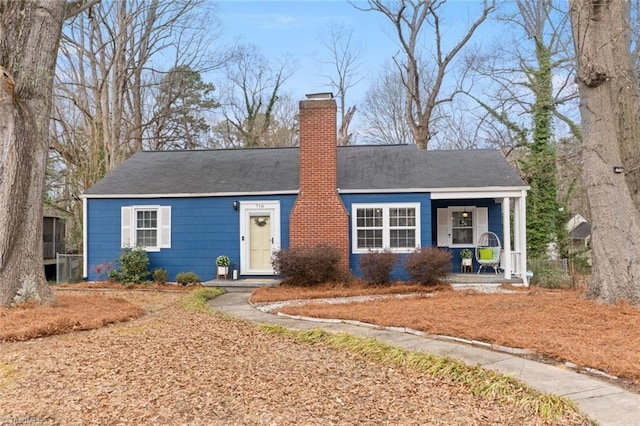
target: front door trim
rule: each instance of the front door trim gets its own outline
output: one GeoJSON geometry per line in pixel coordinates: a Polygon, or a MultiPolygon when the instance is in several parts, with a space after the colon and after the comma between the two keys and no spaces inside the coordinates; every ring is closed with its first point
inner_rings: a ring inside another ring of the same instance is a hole
{"type": "Polygon", "coordinates": [[[240,275],[274,275],[273,268],[257,270],[250,267],[250,226],[249,222],[251,216],[270,216],[271,236],[272,234],[271,251],[272,253],[280,249],[281,240],[280,219],[280,202],[271,200],[267,201],[241,201],[239,210],[240,212],[240,275]]]}

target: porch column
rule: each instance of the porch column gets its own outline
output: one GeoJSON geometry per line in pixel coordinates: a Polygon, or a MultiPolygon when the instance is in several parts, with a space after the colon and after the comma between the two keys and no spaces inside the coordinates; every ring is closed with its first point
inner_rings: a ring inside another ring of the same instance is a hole
{"type": "Polygon", "coordinates": [[[88,232],[87,234],[88,228],[87,219],[88,215],[87,208],[88,207],[87,198],[83,196],[82,199],[83,211],[82,209],[83,220],[82,224],[83,228],[83,280],[86,281],[88,277],[88,249],[87,251],[88,245],[88,232]]]}
{"type": "Polygon", "coordinates": [[[521,253],[520,258],[520,269],[524,286],[528,286],[527,267],[527,259],[526,216],[526,190],[522,190],[521,195],[518,200],[519,209],[518,210],[518,229],[516,233],[519,237],[518,242],[518,249],[521,253]]]}
{"type": "Polygon", "coordinates": [[[504,257],[505,266],[503,264],[505,279],[511,279],[512,275],[511,273],[512,269],[511,264],[511,235],[510,212],[510,197],[504,197],[502,201],[502,211],[503,233],[504,257]]]}

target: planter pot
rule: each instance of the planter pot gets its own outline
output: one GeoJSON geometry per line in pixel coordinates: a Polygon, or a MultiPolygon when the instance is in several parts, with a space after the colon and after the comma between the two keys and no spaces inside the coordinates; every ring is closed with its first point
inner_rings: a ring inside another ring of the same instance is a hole
{"type": "Polygon", "coordinates": [[[465,266],[472,266],[472,259],[468,259],[464,258],[462,260],[462,265],[465,266]]]}
{"type": "Polygon", "coordinates": [[[227,278],[228,274],[228,267],[224,266],[218,266],[217,269],[217,276],[224,276],[225,280],[227,278]]]}

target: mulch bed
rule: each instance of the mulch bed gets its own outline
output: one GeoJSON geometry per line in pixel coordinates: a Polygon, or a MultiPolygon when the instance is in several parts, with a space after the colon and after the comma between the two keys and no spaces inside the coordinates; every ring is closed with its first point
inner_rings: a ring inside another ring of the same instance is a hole
{"type": "MultiPolygon", "coordinates": [[[[637,390],[640,386],[640,339],[637,334],[640,329],[640,307],[622,303],[615,305],[603,305],[584,299],[580,290],[559,290],[533,289],[511,293],[491,294],[481,294],[472,292],[444,291],[402,299],[389,299],[337,305],[317,304],[284,307],[278,310],[287,314],[318,317],[356,320],[381,325],[407,327],[436,335],[454,336],[512,347],[530,349],[545,357],[573,363],[580,367],[589,367],[630,380],[637,390]]],[[[293,298],[291,288],[284,292],[284,297],[293,298]]],[[[277,299],[275,288],[269,298],[277,299]]]]}

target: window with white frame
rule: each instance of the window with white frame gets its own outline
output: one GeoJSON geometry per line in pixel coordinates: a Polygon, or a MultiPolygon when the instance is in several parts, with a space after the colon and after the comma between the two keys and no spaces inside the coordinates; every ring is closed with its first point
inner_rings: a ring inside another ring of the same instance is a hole
{"type": "Polygon", "coordinates": [[[135,245],[145,247],[156,247],[157,245],[158,222],[157,213],[158,213],[157,209],[150,210],[144,209],[136,209],[135,212],[136,217],[135,234],[136,236],[135,241],[135,245]]]}
{"type": "Polygon", "coordinates": [[[158,251],[163,248],[171,248],[171,206],[123,206],[121,209],[121,247],[128,247],[137,246],[145,248],[148,251],[158,251]]]}
{"type": "Polygon", "coordinates": [[[463,211],[452,211],[451,218],[452,216],[451,229],[451,243],[454,245],[474,245],[474,212],[465,210],[463,211]]]}
{"type": "Polygon", "coordinates": [[[364,253],[373,250],[389,249],[396,252],[404,252],[411,251],[419,246],[420,225],[419,221],[420,213],[420,203],[399,203],[397,204],[352,204],[352,237],[354,253],[364,253]]]}
{"type": "Polygon", "coordinates": [[[470,247],[475,246],[480,235],[488,230],[488,210],[486,207],[464,206],[454,206],[446,208],[437,208],[437,245],[440,247],[470,247]]]}

